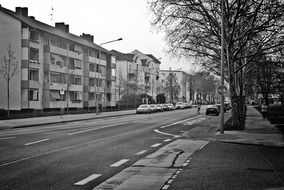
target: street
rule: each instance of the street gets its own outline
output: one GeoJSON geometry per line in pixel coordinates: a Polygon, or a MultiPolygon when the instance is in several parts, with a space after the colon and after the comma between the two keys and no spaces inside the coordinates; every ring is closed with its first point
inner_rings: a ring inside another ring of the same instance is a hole
{"type": "Polygon", "coordinates": [[[73,122],[62,124],[38,126],[5,130],[1,130],[0,141],[0,171],[1,175],[0,183],[1,189],[91,189],[143,157],[152,153],[156,150],[180,137],[184,132],[189,130],[194,127],[196,123],[209,122],[210,118],[214,118],[214,116],[209,116],[207,120],[204,115],[197,115],[195,109],[179,110],[172,112],[166,112],[151,114],[132,115],[73,122]]]}

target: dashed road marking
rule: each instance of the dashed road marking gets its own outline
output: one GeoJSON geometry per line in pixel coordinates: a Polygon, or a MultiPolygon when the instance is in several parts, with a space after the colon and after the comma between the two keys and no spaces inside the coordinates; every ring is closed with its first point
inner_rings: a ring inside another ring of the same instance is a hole
{"type": "Polygon", "coordinates": [[[5,140],[17,138],[15,137],[11,136],[13,137],[0,137],[0,140],[5,140]]]}
{"type": "Polygon", "coordinates": [[[50,140],[48,137],[47,139],[43,139],[41,140],[28,143],[27,143],[23,145],[27,146],[35,144],[43,142],[50,140]]]}
{"type": "Polygon", "coordinates": [[[172,140],[173,139],[167,139],[163,140],[164,142],[168,142],[172,140]]]}
{"type": "Polygon", "coordinates": [[[143,150],[141,151],[136,153],[136,155],[141,155],[147,152],[147,150],[143,150]]]}
{"type": "Polygon", "coordinates": [[[164,185],[162,189],[163,190],[167,190],[168,189],[170,185],[164,185]]]}
{"type": "Polygon", "coordinates": [[[161,144],[162,143],[157,143],[150,146],[154,148],[160,146],[161,144]]]}
{"type": "Polygon", "coordinates": [[[174,137],[174,138],[178,138],[183,136],[177,135],[176,135],[168,133],[162,132],[157,129],[154,129],[155,132],[161,134],[174,137]]]}
{"type": "Polygon", "coordinates": [[[166,128],[176,124],[183,123],[183,122],[195,119],[201,117],[201,115],[197,116],[187,119],[173,123],[165,126],[159,127],[162,128],[166,128]]]}
{"type": "Polygon", "coordinates": [[[129,159],[123,159],[109,166],[114,167],[118,167],[125,163],[129,161],[129,159]]]}
{"type": "Polygon", "coordinates": [[[84,179],[80,181],[75,183],[74,185],[78,185],[79,186],[84,185],[93,180],[101,176],[101,174],[93,174],[84,179]]]}

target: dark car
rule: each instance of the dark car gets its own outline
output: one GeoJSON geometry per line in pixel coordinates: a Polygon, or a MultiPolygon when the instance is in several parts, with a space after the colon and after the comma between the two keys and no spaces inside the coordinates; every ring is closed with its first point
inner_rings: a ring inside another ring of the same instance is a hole
{"type": "Polygon", "coordinates": [[[206,109],[206,110],[205,114],[208,115],[217,115],[218,116],[220,112],[220,108],[218,108],[218,105],[210,105],[212,106],[208,106],[206,109]]]}

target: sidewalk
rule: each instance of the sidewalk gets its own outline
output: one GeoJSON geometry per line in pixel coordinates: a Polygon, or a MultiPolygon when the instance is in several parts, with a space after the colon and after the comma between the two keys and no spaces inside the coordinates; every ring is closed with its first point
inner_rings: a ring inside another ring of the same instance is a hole
{"type": "Polygon", "coordinates": [[[97,116],[96,113],[76,114],[69,114],[61,116],[57,116],[37,117],[20,119],[0,120],[0,130],[2,129],[6,129],[23,127],[34,126],[50,124],[63,123],[65,122],[78,121],[93,119],[100,118],[104,118],[118,116],[135,114],[136,112],[135,111],[137,110],[123,110],[123,111],[103,112],[97,116]]]}
{"type": "Polygon", "coordinates": [[[238,143],[243,144],[256,145],[260,145],[274,147],[284,147],[284,143],[282,134],[281,133],[278,128],[274,127],[267,119],[263,119],[261,113],[260,113],[254,108],[249,106],[247,109],[247,115],[245,125],[245,130],[238,130],[226,131],[222,134],[217,133],[215,137],[209,140],[214,140],[224,142],[238,143]]]}
{"type": "MultiPolygon", "coordinates": [[[[252,107],[248,107],[245,130],[237,131],[225,131],[225,135],[217,132],[219,125],[218,117],[214,122],[196,127],[184,134],[185,139],[179,139],[163,147],[152,154],[145,157],[93,189],[94,190],[109,190],[113,189],[118,190],[153,190],[212,189],[218,190],[223,189],[265,189],[276,188],[279,190],[284,186],[284,180],[278,176],[284,176],[284,168],[281,175],[278,175],[270,161],[265,157],[263,152],[271,152],[282,160],[284,157],[284,149],[278,147],[284,147],[282,136],[279,131],[270,124],[267,120],[263,120],[261,114],[252,107]],[[248,145],[262,145],[260,146],[246,146],[248,145]],[[255,147],[262,147],[261,151],[255,147]],[[276,149],[270,147],[277,147],[276,149]]],[[[225,120],[229,119],[230,114],[226,112],[225,120]]],[[[282,166],[281,161],[276,163],[282,166]]]]}

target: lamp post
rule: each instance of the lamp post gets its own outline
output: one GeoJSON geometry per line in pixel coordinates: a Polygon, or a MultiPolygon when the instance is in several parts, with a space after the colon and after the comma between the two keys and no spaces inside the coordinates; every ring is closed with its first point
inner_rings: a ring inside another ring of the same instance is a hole
{"type": "MultiPolygon", "coordinates": [[[[221,86],[224,86],[224,0],[221,0],[221,32],[221,86]]],[[[223,93],[219,95],[221,95],[221,109],[220,126],[220,134],[224,134],[224,98],[225,94],[223,93]]]]}
{"type": "MultiPolygon", "coordinates": [[[[98,81],[96,87],[97,90],[96,91],[95,100],[96,98],[96,115],[98,115],[98,103],[97,94],[99,87],[98,89],[100,75],[98,75],[98,81]]],[[[100,46],[110,43],[123,40],[123,38],[118,38],[118,39],[105,42],[100,44],[100,46]]],[[[100,65],[101,53],[101,49],[99,49],[99,64],[98,68],[99,68],[98,72],[100,72],[100,65]]]]}

